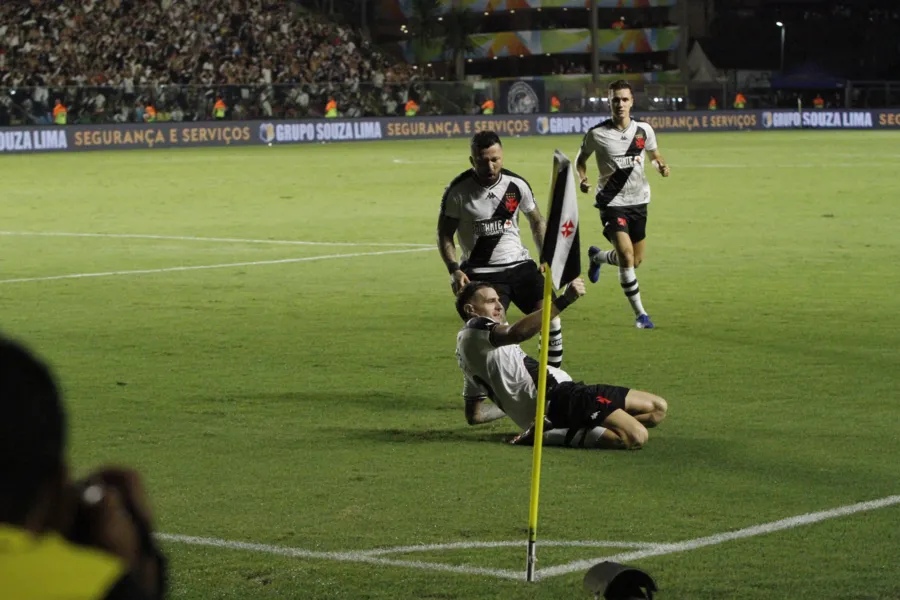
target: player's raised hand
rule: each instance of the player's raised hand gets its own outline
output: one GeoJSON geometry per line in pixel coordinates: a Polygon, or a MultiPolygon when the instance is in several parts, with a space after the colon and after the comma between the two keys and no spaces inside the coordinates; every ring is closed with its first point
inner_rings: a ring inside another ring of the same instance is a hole
{"type": "Polygon", "coordinates": [[[565,295],[569,301],[573,302],[586,293],[586,287],[583,278],[579,277],[568,284],[565,291],[565,295]]]}
{"type": "Polygon", "coordinates": [[[580,188],[583,193],[588,193],[590,190],[589,180],[588,177],[582,177],[580,180],[580,188]]]}
{"type": "Polygon", "coordinates": [[[466,274],[463,271],[458,269],[453,274],[451,277],[451,288],[454,295],[458,296],[460,292],[470,281],[466,274]]]}

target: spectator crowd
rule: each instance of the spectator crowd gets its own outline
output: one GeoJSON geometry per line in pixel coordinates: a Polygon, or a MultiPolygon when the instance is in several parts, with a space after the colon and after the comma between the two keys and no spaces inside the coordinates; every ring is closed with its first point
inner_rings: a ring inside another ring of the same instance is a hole
{"type": "Polygon", "coordinates": [[[219,94],[229,108],[231,118],[321,116],[328,101],[334,99],[345,117],[366,114],[402,114],[410,84],[419,80],[417,70],[384,54],[356,31],[303,11],[293,2],[269,0],[87,0],[75,3],[52,0],[1,0],[0,5],[0,86],[6,110],[16,116],[38,119],[52,110],[56,97],[68,107],[70,121],[140,121],[146,106],[152,104],[161,119],[186,120],[208,118],[219,94]]]}

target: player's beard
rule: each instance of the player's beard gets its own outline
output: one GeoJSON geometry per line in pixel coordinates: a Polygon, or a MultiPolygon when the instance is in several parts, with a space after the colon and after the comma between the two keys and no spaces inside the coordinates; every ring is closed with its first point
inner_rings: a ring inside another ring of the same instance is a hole
{"type": "Polygon", "coordinates": [[[499,172],[495,175],[489,173],[485,174],[480,173],[476,170],[476,176],[478,180],[483,186],[488,187],[495,184],[499,179],[500,174],[499,172]]]}

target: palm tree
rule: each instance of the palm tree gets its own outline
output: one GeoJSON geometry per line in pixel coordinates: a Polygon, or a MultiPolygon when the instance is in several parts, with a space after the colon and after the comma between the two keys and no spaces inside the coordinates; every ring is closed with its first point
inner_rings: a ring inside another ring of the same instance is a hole
{"type": "Polygon", "coordinates": [[[467,55],[475,52],[477,48],[470,36],[478,32],[480,28],[480,21],[477,14],[454,5],[455,7],[443,16],[443,55],[450,54],[454,64],[455,78],[460,81],[465,80],[465,67],[467,55]]]}

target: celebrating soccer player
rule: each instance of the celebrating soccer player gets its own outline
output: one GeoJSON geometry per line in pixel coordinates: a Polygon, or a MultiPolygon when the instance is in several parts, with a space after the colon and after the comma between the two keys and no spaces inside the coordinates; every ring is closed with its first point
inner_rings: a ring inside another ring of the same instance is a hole
{"type": "Polygon", "coordinates": [[[649,154],[655,167],[663,177],[669,177],[670,171],[658,149],[655,132],[649,124],[631,118],[634,96],[631,86],[625,81],[620,80],[609,85],[608,96],[612,117],[592,128],[585,134],[576,162],[582,193],[591,190],[587,174],[587,160],[595,153],[599,173],[595,204],[599,208],[604,236],[613,244],[614,249],[605,251],[591,245],[588,253],[590,264],[588,275],[591,282],[596,283],[602,264],[618,265],[619,281],[636,317],[635,327],[649,330],[655,326],[643,306],[635,270],[642,262],[645,246],[647,210],[651,194],[645,171],[645,153],[649,154]]]}
{"type": "MultiPolygon", "coordinates": [[[[438,246],[442,258],[451,276],[451,287],[455,295],[472,279],[490,282],[497,291],[505,311],[511,302],[526,314],[541,308],[543,301],[543,276],[521,241],[517,217],[522,211],[528,220],[536,247],[542,248],[546,224],[537,206],[530,186],[526,180],[503,167],[503,147],[498,135],[491,131],[482,131],[475,134],[470,143],[470,161],[472,168],[455,177],[443,193],[437,230],[438,246]],[[462,252],[462,263],[457,263],[454,237],[457,233],[462,252]]],[[[548,358],[550,365],[559,367],[562,361],[563,349],[560,319],[551,320],[548,358]]]]}
{"type": "MultiPolygon", "coordinates": [[[[464,391],[467,419],[471,425],[508,416],[525,431],[512,442],[527,445],[533,442],[540,364],[523,351],[519,344],[540,332],[543,310],[535,311],[511,325],[507,324],[505,311],[497,291],[490,283],[469,282],[457,296],[457,311],[466,324],[457,336],[457,360],[465,376],[464,391]],[[490,398],[495,406],[484,405],[490,398]]],[[[595,448],[610,447],[639,448],[648,441],[647,427],[653,427],[664,419],[667,411],[667,401],[650,393],[612,385],[588,385],[573,381],[564,370],[547,366],[546,418],[549,422],[543,440],[545,444],[595,448]]],[[[554,318],[586,292],[583,280],[577,277],[548,308],[554,318]]]]}

